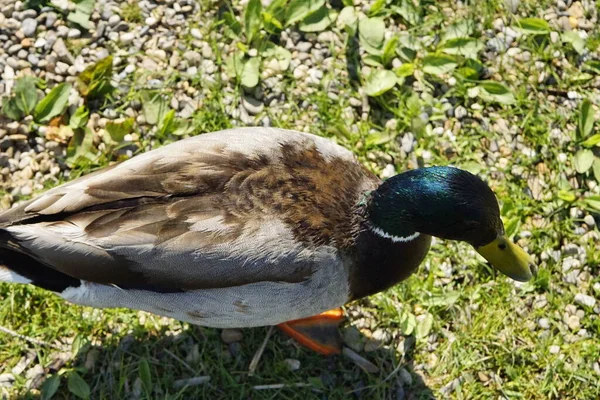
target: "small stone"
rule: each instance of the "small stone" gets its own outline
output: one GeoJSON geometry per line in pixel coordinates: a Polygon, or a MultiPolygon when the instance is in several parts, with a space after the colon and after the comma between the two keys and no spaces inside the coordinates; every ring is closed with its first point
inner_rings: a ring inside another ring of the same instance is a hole
{"type": "Polygon", "coordinates": [[[35,19],[31,18],[27,18],[22,22],[22,26],[23,34],[27,37],[34,37],[36,32],[37,26],[37,22],[35,19]]]}
{"type": "Polygon", "coordinates": [[[381,174],[381,178],[383,179],[387,179],[392,177],[396,175],[396,169],[394,165],[392,164],[387,164],[385,168],[383,170],[381,174]]]}
{"type": "Polygon", "coordinates": [[[454,110],[454,114],[455,116],[458,120],[462,120],[464,118],[468,115],[468,112],[465,107],[461,106],[459,106],[454,110]]]}
{"type": "Polygon", "coordinates": [[[9,373],[2,373],[4,374],[0,374],[0,388],[5,387],[12,387],[13,384],[15,380],[15,376],[13,374],[9,373]]]}
{"type": "Polygon", "coordinates": [[[566,318],[565,322],[569,328],[573,331],[576,331],[580,329],[580,318],[576,315],[571,315],[566,318]]]}
{"type": "Polygon", "coordinates": [[[312,47],[313,46],[311,42],[301,42],[296,45],[296,49],[300,52],[304,53],[308,53],[312,47]]]}
{"type": "Polygon", "coordinates": [[[120,40],[122,44],[128,45],[128,44],[132,43],[135,38],[135,36],[134,32],[125,32],[121,34],[119,40],[120,40]]]}
{"type": "Polygon", "coordinates": [[[240,330],[234,329],[223,329],[221,333],[221,339],[222,339],[224,343],[229,344],[239,342],[243,339],[243,334],[240,330]]]}
{"type": "Polygon", "coordinates": [[[49,12],[46,15],[45,27],[49,28],[53,26],[57,19],[57,14],[53,12],[49,12]]]}
{"type": "Polygon", "coordinates": [[[111,15],[108,20],[108,25],[111,27],[115,27],[121,20],[120,16],[116,14],[111,15]]]}
{"type": "Polygon", "coordinates": [[[585,15],[585,11],[580,1],[575,1],[567,11],[571,17],[578,18],[583,18],[585,15]]]}
{"type": "Polygon", "coordinates": [[[203,38],[203,36],[200,30],[201,29],[196,28],[192,28],[190,31],[191,36],[196,39],[198,40],[202,40],[203,38]]]}
{"type": "Polygon", "coordinates": [[[293,74],[294,78],[299,80],[304,78],[307,76],[308,70],[308,66],[303,64],[302,64],[300,65],[299,65],[294,69],[293,74]]]}
{"type": "Polygon", "coordinates": [[[538,325],[543,329],[549,329],[550,327],[550,323],[548,319],[546,318],[540,318],[538,321],[538,325]]]}
{"type": "Polygon", "coordinates": [[[263,111],[264,107],[264,104],[258,100],[252,97],[248,96],[244,96],[241,101],[242,105],[247,112],[251,115],[255,115],[258,114],[263,111]]]}
{"type": "Polygon", "coordinates": [[[157,18],[151,16],[145,19],[145,24],[149,26],[150,27],[154,27],[158,22],[157,18]]]}
{"type": "Polygon", "coordinates": [[[300,369],[301,364],[299,360],[295,359],[288,359],[290,358],[284,360],[284,361],[289,369],[292,371],[296,371],[296,370],[300,369]]]}
{"type": "Polygon", "coordinates": [[[81,36],[81,32],[79,29],[73,28],[68,31],[67,36],[70,39],[76,39],[80,37],[81,36]]]}
{"type": "Polygon", "coordinates": [[[556,345],[552,345],[551,347],[550,345],[549,352],[552,354],[558,354],[560,351],[560,347],[556,345]]]}
{"type": "Polygon", "coordinates": [[[595,220],[593,216],[588,214],[584,218],[584,223],[585,223],[590,227],[592,227],[596,225],[595,220]]]}
{"type": "Polygon", "coordinates": [[[574,298],[574,302],[582,306],[590,307],[594,307],[596,303],[596,299],[594,297],[581,293],[577,293],[574,298]]]}
{"type": "Polygon", "coordinates": [[[69,51],[66,46],[62,38],[58,38],[54,44],[52,48],[56,53],[58,57],[59,60],[64,62],[70,64],[70,65],[74,63],[74,58],[69,51]]]}

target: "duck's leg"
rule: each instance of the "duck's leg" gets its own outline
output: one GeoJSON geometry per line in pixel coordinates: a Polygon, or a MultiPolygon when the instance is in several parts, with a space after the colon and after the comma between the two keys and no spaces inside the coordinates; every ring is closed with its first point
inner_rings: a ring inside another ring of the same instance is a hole
{"type": "Polygon", "coordinates": [[[326,355],[341,354],[342,342],[338,327],[344,318],[342,309],[338,308],[310,317],[286,322],[278,325],[281,330],[304,346],[321,354],[326,355]]]}

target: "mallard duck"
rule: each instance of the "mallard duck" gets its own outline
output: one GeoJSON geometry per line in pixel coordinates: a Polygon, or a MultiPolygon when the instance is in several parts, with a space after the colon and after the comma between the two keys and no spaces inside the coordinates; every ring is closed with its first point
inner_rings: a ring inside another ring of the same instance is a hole
{"type": "Polygon", "coordinates": [[[526,281],[533,275],[529,256],[505,236],[496,199],[491,189],[479,178],[466,171],[449,167],[434,167],[410,170],[382,182],[358,162],[351,152],[325,138],[299,132],[268,128],[242,128],[204,134],[175,142],[59,186],[0,215],[0,281],[29,284],[52,291],[71,303],[101,308],[120,307],[142,310],[199,325],[218,328],[237,328],[276,325],[308,347],[325,354],[339,353],[339,342],[330,332],[342,317],[339,306],[384,290],[411,276],[427,254],[432,236],[466,242],[501,272],[518,281],[526,281]]]}

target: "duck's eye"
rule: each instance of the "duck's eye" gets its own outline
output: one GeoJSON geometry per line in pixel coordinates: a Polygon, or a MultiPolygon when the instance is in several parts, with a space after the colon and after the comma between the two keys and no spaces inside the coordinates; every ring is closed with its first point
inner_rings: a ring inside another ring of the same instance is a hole
{"type": "Polygon", "coordinates": [[[506,243],[500,243],[499,245],[498,243],[498,248],[501,250],[505,250],[507,246],[506,243]]]}

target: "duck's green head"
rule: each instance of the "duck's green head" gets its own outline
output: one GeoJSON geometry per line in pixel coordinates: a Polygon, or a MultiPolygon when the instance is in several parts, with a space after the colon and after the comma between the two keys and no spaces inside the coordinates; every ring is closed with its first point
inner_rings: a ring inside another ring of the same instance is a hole
{"type": "Polygon", "coordinates": [[[409,241],[421,233],[445,239],[463,241],[470,244],[498,270],[515,280],[526,281],[532,277],[533,267],[529,255],[506,237],[496,197],[488,185],[476,176],[466,171],[450,167],[432,167],[408,171],[386,180],[372,195],[368,205],[368,218],[374,232],[395,241],[409,241]]]}

